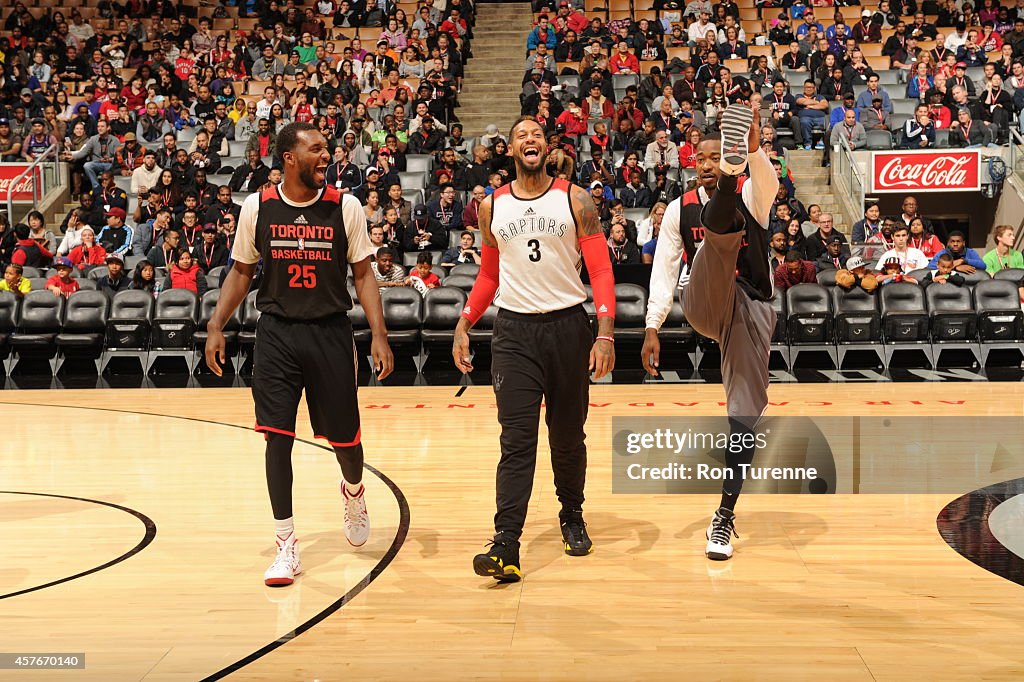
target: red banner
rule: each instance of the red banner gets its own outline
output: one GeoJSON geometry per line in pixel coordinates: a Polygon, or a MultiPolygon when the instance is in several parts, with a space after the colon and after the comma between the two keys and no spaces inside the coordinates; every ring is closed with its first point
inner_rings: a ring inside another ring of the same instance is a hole
{"type": "Polygon", "coordinates": [[[952,150],[915,152],[911,151],[874,152],[872,156],[872,193],[892,192],[909,193],[952,191],[981,191],[981,159],[980,150],[970,150],[952,150]]]}
{"type": "Polygon", "coordinates": [[[17,185],[13,186],[14,181],[30,166],[26,163],[0,163],[0,201],[6,203],[9,192],[13,192],[13,202],[32,202],[33,177],[38,178],[40,174],[38,165],[34,172],[20,179],[17,185]]]}

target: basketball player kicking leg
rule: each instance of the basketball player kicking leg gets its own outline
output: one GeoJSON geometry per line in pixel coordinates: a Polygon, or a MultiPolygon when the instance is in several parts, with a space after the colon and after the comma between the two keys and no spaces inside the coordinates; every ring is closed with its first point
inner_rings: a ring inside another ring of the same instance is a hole
{"type": "Polygon", "coordinates": [[[561,504],[560,521],[565,553],[581,557],[593,550],[582,514],[587,455],[584,429],[589,403],[589,372],[599,379],[613,369],[614,284],[607,247],[594,204],[584,189],[545,174],[547,146],[543,129],[532,119],[522,118],[513,125],[509,137],[518,177],[483,201],[478,212],[483,241],[481,270],[454,334],[453,356],[462,373],[471,372],[468,331],[494,301],[499,309],[491,341],[493,382],[501,432],[501,457],[497,468],[495,534],[490,550],[473,558],[474,572],[505,582],[518,581],[522,575],[519,558],[520,540],[534,481],[541,402],[545,404],[556,496],[561,504]],[[590,274],[598,318],[598,335],[595,339],[582,305],[588,297],[579,275],[581,253],[590,274]]]}
{"type": "Polygon", "coordinates": [[[292,516],[292,452],[298,403],[304,388],[314,434],[331,445],[342,470],[342,494],[345,504],[344,532],[351,545],[360,546],[367,541],[370,529],[362,482],[363,456],[356,388],[357,359],[347,312],[352,306],[345,281],[350,264],[357,292],[372,330],[371,354],[379,379],[387,376],[393,368],[378,289],[368,261],[373,249],[367,234],[365,215],[358,200],[325,184],[325,173],[331,158],[324,136],[312,124],[291,123],[278,134],[277,153],[284,165],[284,182],[244,200],[232,252],[234,262],[207,330],[206,363],[216,375],[221,375],[225,349],[222,327],[246,297],[259,261],[263,261],[263,276],[255,304],[261,312],[256,338],[253,386],[257,429],[266,436],[266,473],[275,526],[277,555],[265,574],[266,585],[289,585],[302,570],[292,516]]]}
{"type": "MultiPolygon", "coordinates": [[[[697,332],[718,342],[721,348],[722,381],[726,392],[729,421],[733,435],[751,433],[767,407],[768,371],[770,340],[776,317],[771,305],[772,277],[768,260],[768,232],[766,228],[779,181],[768,158],[759,147],[759,114],[746,105],[734,104],[723,115],[721,141],[706,138],[697,149],[698,188],[672,203],[667,209],[655,255],[642,359],[647,372],[657,375],[660,346],[657,334],[670,309],[676,281],[682,281],[682,302],[687,320],[697,332]],[[690,267],[688,277],[678,280],[681,256],[685,250],[690,267]],[[739,177],[747,170],[750,178],[739,177]]],[[[726,452],[726,463],[731,475],[724,480],[720,506],[708,527],[706,553],[709,559],[724,560],[732,556],[736,504],[743,482],[741,465],[752,462],[753,447],[738,453],[726,452]]]]}

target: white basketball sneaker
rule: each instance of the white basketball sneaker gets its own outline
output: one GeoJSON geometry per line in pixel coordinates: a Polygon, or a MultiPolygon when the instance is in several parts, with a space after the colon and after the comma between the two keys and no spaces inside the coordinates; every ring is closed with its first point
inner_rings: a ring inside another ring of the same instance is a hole
{"type": "Polygon", "coordinates": [[[284,586],[291,585],[294,581],[295,576],[299,575],[302,571],[298,545],[295,535],[291,533],[285,538],[277,537],[277,554],[274,561],[265,573],[265,584],[269,586],[284,586]]]}
{"type": "Polygon", "coordinates": [[[735,514],[729,509],[722,507],[717,510],[706,531],[707,544],[705,549],[707,558],[716,561],[722,561],[730,559],[733,555],[732,536],[739,537],[734,528],[735,520],[735,514]]]}
{"type": "Polygon", "coordinates": [[[367,542],[370,532],[370,525],[365,500],[365,485],[360,485],[359,491],[355,495],[350,494],[343,481],[341,485],[343,497],[345,501],[345,534],[348,541],[353,547],[360,547],[367,542]]]}
{"type": "Polygon", "coordinates": [[[726,109],[720,121],[721,133],[721,157],[720,166],[723,173],[734,176],[743,173],[747,166],[748,148],[748,136],[753,118],[753,112],[750,107],[740,104],[733,104],[726,109]]]}

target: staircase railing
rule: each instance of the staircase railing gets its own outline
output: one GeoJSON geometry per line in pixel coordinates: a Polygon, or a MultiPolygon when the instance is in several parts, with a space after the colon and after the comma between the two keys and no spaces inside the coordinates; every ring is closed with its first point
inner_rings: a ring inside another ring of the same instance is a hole
{"type": "Polygon", "coordinates": [[[61,177],[57,157],[57,145],[51,145],[39,156],[20,174],[13,179],[7,190],[6,205],[8,219],[13,224],[17,221],[13,212],[15,189],[27,178],[31,178],[32,205],[33,209],[38,206],[43,196],[43,189],[61,184],[61,177]],[[38,175],[35,173],[39,169],[38,175]]]}
{"type": "Polygon", "coordinates": [[[867,189],[866,179],[859,166],[847,141],[842,136],[838,136],[840,141],[839,151],[833,150],[832,159],[832,175],[834,188],[838,179],[841,184],[840,191],[834,193],[847,214],[847,223],[851,225],[862,217],[867,189]]]}

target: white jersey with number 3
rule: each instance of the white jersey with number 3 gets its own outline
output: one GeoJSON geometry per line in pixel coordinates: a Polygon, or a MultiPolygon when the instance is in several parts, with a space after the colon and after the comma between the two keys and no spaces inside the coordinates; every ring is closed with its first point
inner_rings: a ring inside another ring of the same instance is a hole
{"type": "Polygon", "coordinates": [[[571,207],[569,182],[563,179],[555,179],[547,191],[534,199],[516,198],[510,183],[496,190],[492,196],[491,230],[500,253],[498,290],[494,303],[500,308],[519,313],[530,314],[546,313],[569,308],[584,302],[587,297],[580,275],[582,260],[577,233],[577,223],[571,207]]]}

